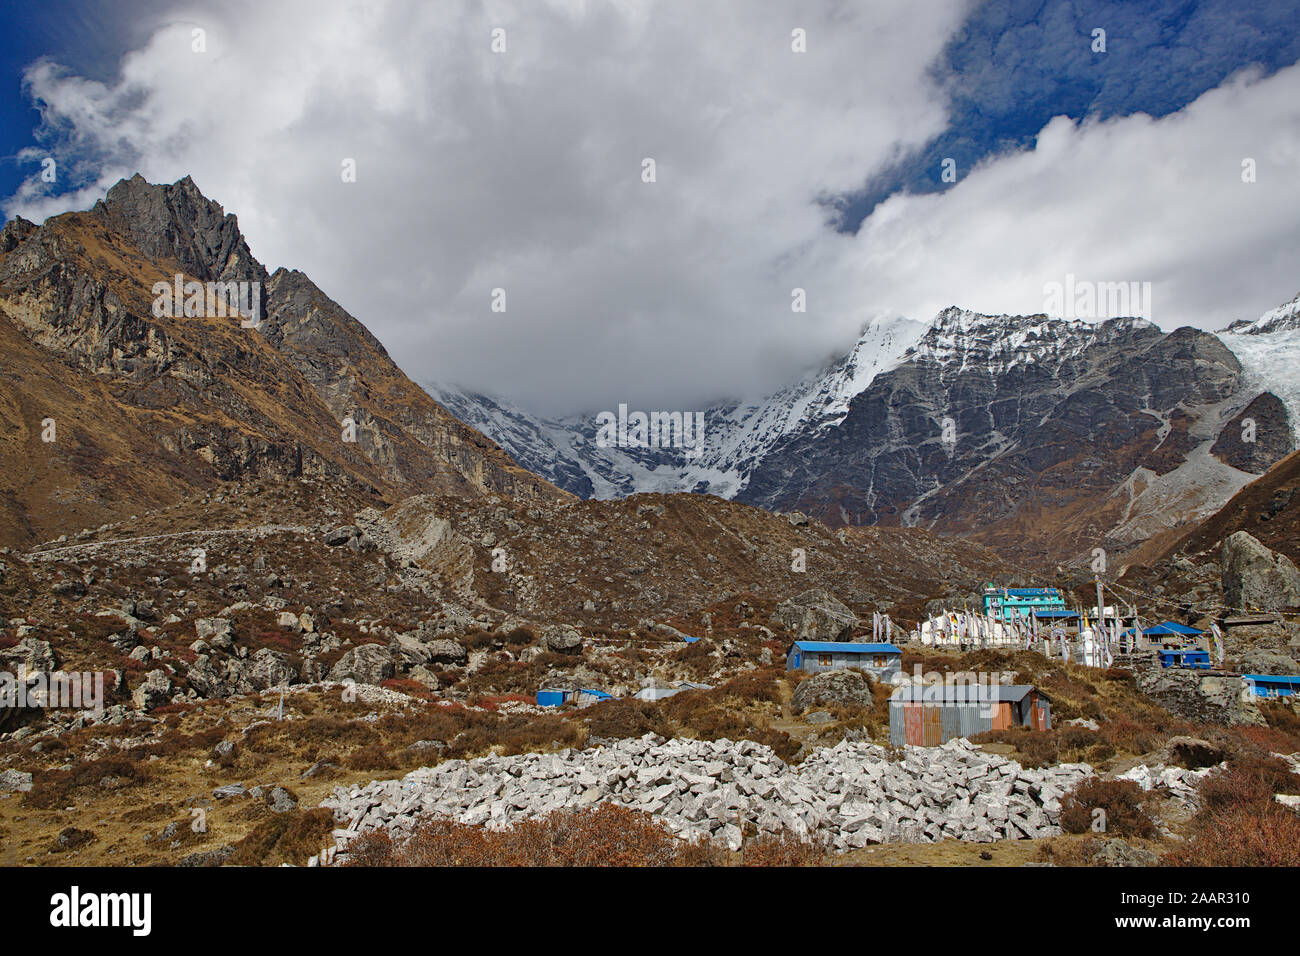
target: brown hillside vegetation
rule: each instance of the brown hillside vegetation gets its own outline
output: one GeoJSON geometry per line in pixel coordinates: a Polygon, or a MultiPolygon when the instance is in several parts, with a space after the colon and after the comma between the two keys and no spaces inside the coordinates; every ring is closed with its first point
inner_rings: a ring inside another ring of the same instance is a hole
{"type": "Polygon", "coordinates": [[[5,477],[0,490],[0,544],[26,544],[128,516],[236,478],[315,475],[400,497],[421,490],[468,496],[500,491],[522,499],[564,499],[567,495],[517,466],[495,444],[453,418],[401,372],[374,337],[301,274],[283,269],[269,276],[244,245],[234,218],[203,197],[188,178],[172,186],[152,186],[138,177],[116,185],[92,212],[58,215],[40,227],[18,220],[6,226],[0,245],[0,341],[6,370],[0,381],[0,408],[10,426],[0,437],[5,477]],[[153,283],[171,281],[177,272],[194,281],[239,280],[263,282],[265,314],[258,329],[241,328],[240,317],[155,317],[153,283]],[[350,416],[356,423],[356,442],[344,442],[341,422],[350,416]],[[41,440],[45,420],[55,422],[55,441],[41,440]]]}

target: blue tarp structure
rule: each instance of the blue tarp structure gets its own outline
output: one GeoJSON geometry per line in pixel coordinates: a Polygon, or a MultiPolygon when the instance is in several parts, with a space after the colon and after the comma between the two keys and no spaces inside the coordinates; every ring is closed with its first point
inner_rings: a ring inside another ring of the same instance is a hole
{"type": "MultiPolygon", "coordinates": [[[[1158,636],[1198,636],[1204,633],[1203,631],[1171,621],[1166,621],[1161,624],[1142,629],[1143,635],[1147,637],[1158,636]]],[[[1124,632],[1121,636],[1126,639],[1135,636],[1135,629],[1131,629],[1124,632]]]]}

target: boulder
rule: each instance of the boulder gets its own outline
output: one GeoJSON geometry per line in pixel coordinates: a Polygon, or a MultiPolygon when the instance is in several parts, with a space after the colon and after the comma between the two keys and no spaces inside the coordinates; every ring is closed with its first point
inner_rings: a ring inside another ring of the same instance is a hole
{"type": "Polygon", "coordinates": [[[545,648],[555,653],[576,655],[581,653],[583,641],[581,633],[575,628],[569,625],[555,624],[544,627],[541,634],[541,642],[545,648]]]}
{"type": "Polygon", "coordinates": [[[1225,538],[1221,547],[1221,577],[1225,603],[1232,607],[1247,610],[1276,610],[1300,605],[1300,572],[1292,561],[1284,555],[1272,551],[1247,532],[1239,531],[1225,538]]]}
{"type": "Polygon", "coordinates": [[[290,661],[287,655],[268,648],[262,648],[252,655],[251,662],[246,671],[255,690],[263,690],[278,686],[294,683],[298,680],[298,671],[290,661]]]}
{"type": "Polygon", "coordinates": [[[147,711],[168,702],[172,692],[172,684],[166,673],[161,670],[153,670],[148,673],[132,694],[132,700],[137,709],[147,711]]]}
{"type": "Polygon", "coordinates": [[[27,792],[31,790],[33,785],[33,773],[11,769],[0,771],[0,792],[27,792]]]}
{"type": "Polygon", "coordinates": [[[852,670],[834,670],[816,674],[800,682],[793,693],[791,703],[792,710],[797,714],[813,707],[829,705],[847,707],[869,707],[874,702],[870,683],[863,674],[852,670]]]}
{"type": "Polygon", "coordinates": [[[0,650],[0,661],[10,670],[16,671],[19,666],[24,667],[28,673],[46,673],[55,669],[57,661],[50,643],[29,637],[23,639],[10,648],[0,650]]]}
{"type": "Polygon", "coordinates": [[[283,813],[294,809],[298,804],[297,798],[284,787],[277,785],[265,793],[264,800],[271,810],[276,813],[283,813]]]}
{"type": "Polygon", "coordinates": [[[337,547],[346,545],[355,538],[360,537],[360,532],[358,528],[352,525],[345,525],[334,528],[325,534],[324,539],[326,545],[332,547],[337,547]]]}
{"type": "Polygon", "coordinates": [[[1187,736],[1175,736],[1168,741],[1165,750],[1165,762],[1191,770],[1214,766],[1226,759],[1227,755],[1222,749],[1203,739],[1187,736]]]}
{"type": "Polygon", "coordinates": [[[859,621],[849,608],[824,589],[811,589],[777,606],[772,618],[776,623],[794,634],[795,640],[836,641],[845,640],[859,621]]]}
{"type": "Polygon", "coordinates": [[[229,692],[222,677],[213,666],[210,657],[201,653],[189,667],[185,677],[187,682],[194,691],[204,698],[216,698],[228,696],[229,692]]]}
{"type": "Polygon", "coordinates": [[[1280,651],[1260,648],[1247,651],[1238,656],[1238,664],[1243,673],[1271,675],[1292,675],[1300,671],[1300,665],[1290,654],[1280,651]]]}
{"type": "Polygon", "coordinates": [[[361,644],[347,651],[330,670],[330,679],[334,681],[352,680],[360,683],[377,685],[394,675],[394,663],[391,652],[383,646],[374,644],[361,644]]]}
{"type": "Polygon", "coordinates": [[[425,646],[429,653],[429,662],[433,663],[451,665],[464,665],[469,658],[466,649],[456,641],[448,639],[437,639],[428,642],[425,646]]]}
{"type": "Polygon", "coordinates": [[[229,649],[234,643],[232,632],[232,623],[229,619],[221,618],[201,618],[196,620],[196,636],[200,639],[205,640],[210,646],[220,649],[229,649]]]}

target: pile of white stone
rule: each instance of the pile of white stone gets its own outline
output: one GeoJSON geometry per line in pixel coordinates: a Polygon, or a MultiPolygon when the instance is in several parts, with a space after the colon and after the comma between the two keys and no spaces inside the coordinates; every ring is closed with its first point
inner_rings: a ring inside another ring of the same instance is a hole
{"type": "Polygon", "coordinates": [[[931,748],[907,747],[898,761],[877,745],[845,742],[815,751],[799,766],[788,766],[767,747],[750,741],[665,739],[650,735],[588,750],[450,761],[394,779],[351,788],[338,787],[320,805],[332,809],[341,826],[333,832],[335,843],[322,858],[337,860],[357,833],[385,827],[398,841],[411,833],[421,815],[435,814],[469,824],[503,828],[519,820],[605,801],[654,814],[675,834],[686,839],[718,839],[737,850],[747,823],[761,832],[790,831],[801,838],[818,837],[838,851],[884,842],[931,842],[949,838],[985,842],[1056,835],[1061,796],[1094,771],[1085,763],[1029,771],[1010,759],[982,752],[962,738],[931,748]]]}

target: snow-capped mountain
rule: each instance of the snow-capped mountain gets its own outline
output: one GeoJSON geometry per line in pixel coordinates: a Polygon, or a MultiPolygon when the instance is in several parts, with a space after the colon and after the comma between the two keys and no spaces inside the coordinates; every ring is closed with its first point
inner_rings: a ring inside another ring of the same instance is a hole
{"type": "Polygon", "coordinates": [[[1242,320],[1232,324],[1219,335],[1242,364],[1247,386],[1259,391],[1268,391],[1278,396],[1286,406],[1293,432],[1300,426],[1300,294],[1290,301],[1265,313],[1254,321],[1242,320]]]}
{"type": "Polygon", "coordinates": [[[869,323],[849,353],[837,362],[814,372],[759,401],[732,401],[703,410],[705,429],[700,448],[608,446],[598,442],[600,427],[597,413],[553,419],[531,414],[505,399],[448,386],[427,385],[429,393],[457,417],[493,438],[522,465],[581,497],[612,498],[638,492],[701,492],[732,498],[745,486],[754,467],[774,444],[790,434],[817,434],[842,422],[853,398],[867,388],[878,374],[897,365],[928,328],[922,323],[900,318],[869,323]]]}
{"type": "Polygon", "coordinates": [[[1035,551],[1042,558],[1066,558],[1101,546],[1123,548],[1210,513],[1296,446],[1291,429],[1300,416],[1300,381],[1292,372],[1300,358],[1300,303],[1294,302],[1217,336],[1187,327],[1167,333],[1141,317],[1095,322],[1034,316],[985,315],[951,306],[926,325],[901,319],[870,324],[846,357],[756,402],[731,402],[705,410],[705,438],[694,455],[683,449],[604,445],[597,413],[560,420],[543,419],[500,399],[435,386],[429,391],[454,414],[500,443],[521,464],[582,497],[612,498],[636,492],[706,492],[779,511],[802,510],[832,525],[903,524],[954,532],[1035,551]],[[1258,433],[1243,441],[1247,418],[1258,433]]]}

